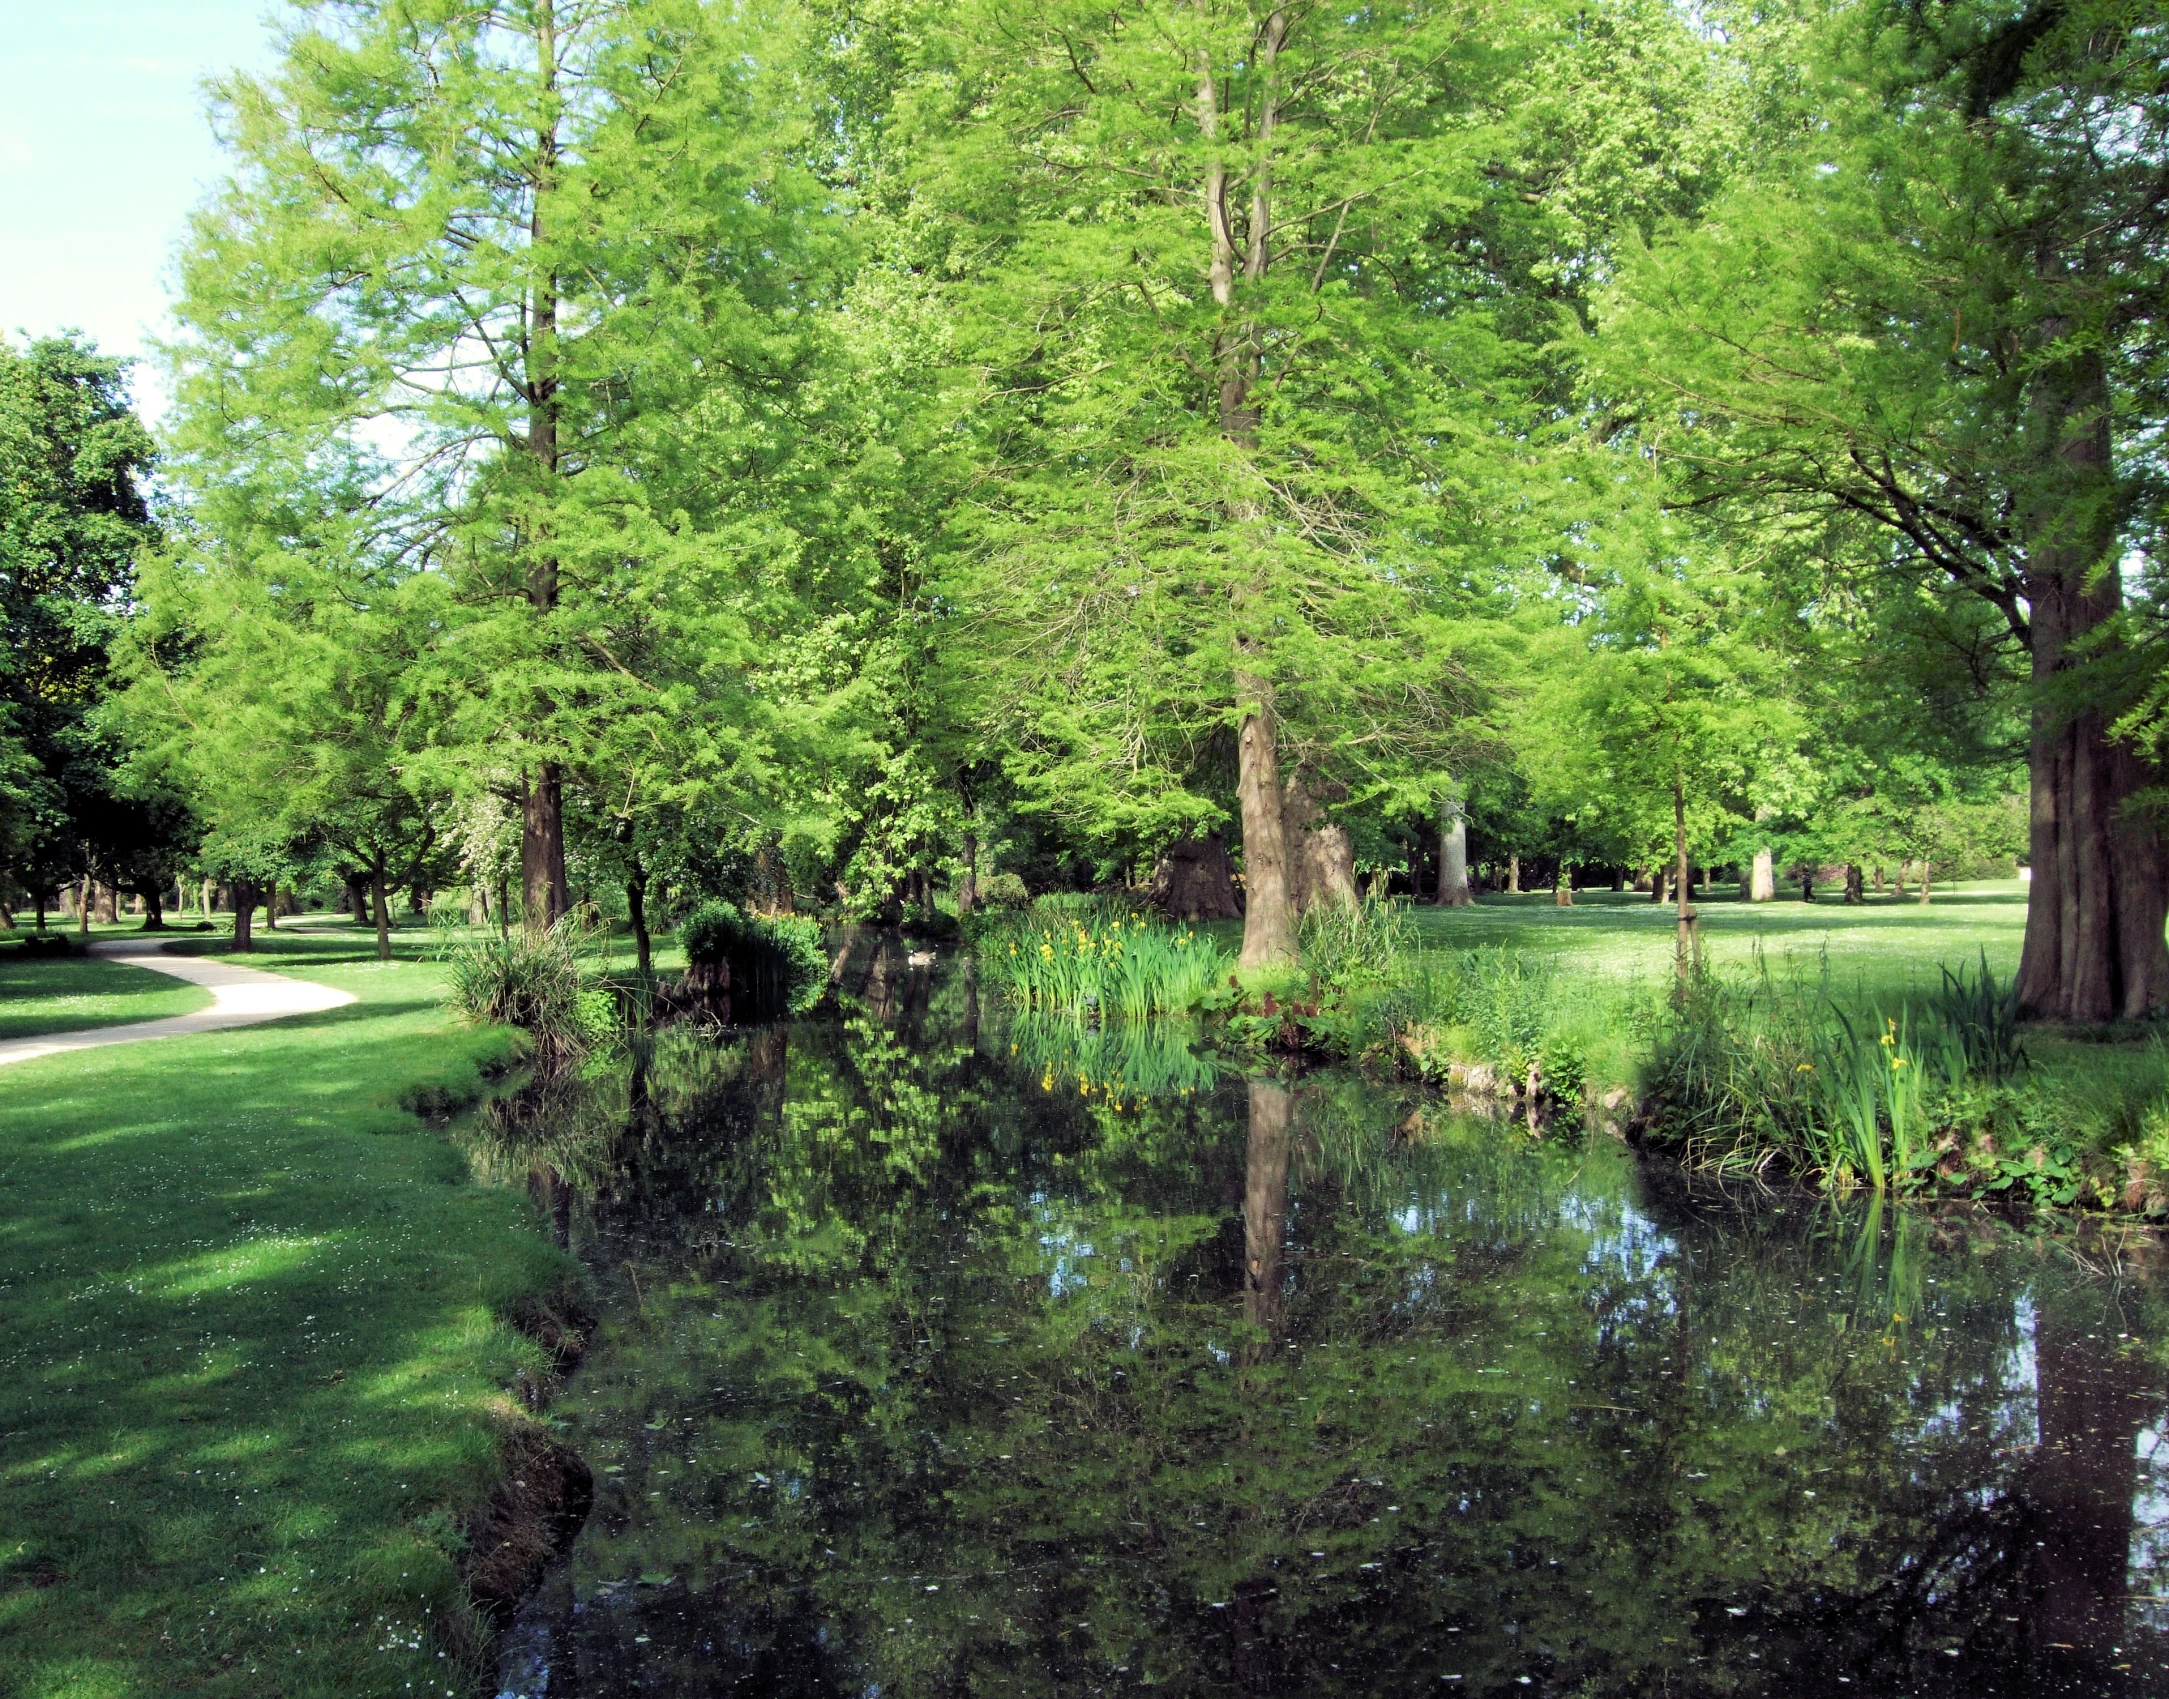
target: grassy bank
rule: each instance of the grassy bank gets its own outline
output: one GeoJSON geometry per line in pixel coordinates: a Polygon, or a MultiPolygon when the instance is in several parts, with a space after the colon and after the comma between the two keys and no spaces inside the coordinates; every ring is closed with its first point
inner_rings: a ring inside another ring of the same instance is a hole
{"type": "Polygon", "coordinates": [[[89,957],[30,957],[11,951],[0,952],[0,1041],[180,1016],[209,1006],[213,999],[206,989],[145,970],[89,957]]]}
{"type": "MultiPolygon", "coordinates": [[[[249,965],[294,971],[356,993],[356,1005],[271,1026],[56,1057],[9,1068],[0,1119],[0,1691],[30,1699],[181,1694],[286,1695],[465,1693],[473,1673],[461,1658],[478,1640],[457,1569],[463,1519],[499,1482],[502,1438],[517,1418],[505,1388],[543,1354],[505,1318],[572,1276],[515,1196],[477,1186],[447,1141],[401,1105],[472,1095],[482,1068],[506,1056],[505,1036],[458,1029],[440,1009],[438,969],[410,958],[379,964],[367,935],[261,938],[249,965]]],[[[182,947],[215,955],[222,941],[207,937],[182,947]]]]}

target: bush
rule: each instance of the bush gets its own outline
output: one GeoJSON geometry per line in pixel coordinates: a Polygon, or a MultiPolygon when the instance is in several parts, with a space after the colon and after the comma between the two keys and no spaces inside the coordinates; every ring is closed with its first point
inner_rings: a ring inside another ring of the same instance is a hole
{"type": "Polygon", "coordinates": [[[1023,908],[1031,903],[1029,890],[1021,876],[1014,872],[1004,871],[993,874],[979,885],[977,894],[979,903],[989,908],[1023,908]]]}
{"type": "MultiPolygon", "coordinates": [[[[543,934],[515,931],[509,937],[487,938],[452,947],[445,956],[451,1005],[475,1022],[508,1024],[528,1031],[545,1056],[560,1057],[585,1053],[598,1043],[596,1007],[585,999],[598,995],[585,986],[579,957],[580,933],[568,922],[561,922],[543,934]]],[[[616,1026],[612,1004],[611,1034],[616,1026]]]]}
{"type": "Polygon", "coordinates": [[[75,953],[75,944],[61,932],[29,932],[15,947],[16,953],[28,957],[63,957],[75,953]]]}
{"type": "Polygon", "coordinates": [[[730,903],[716,899],[695,907],[678,929],[689,962],[697,966],[728,966],[734,1013],[741,1018],[762,1019],[803,1012],[818,1001],[826,985],[828,965],[820,926],[809,917],[790,915],[765,918],[747,915],[730,903]]]}

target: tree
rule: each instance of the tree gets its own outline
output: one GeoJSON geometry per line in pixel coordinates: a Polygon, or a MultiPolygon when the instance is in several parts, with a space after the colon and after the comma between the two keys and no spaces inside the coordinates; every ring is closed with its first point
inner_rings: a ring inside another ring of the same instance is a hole
{"type": "Polygon", "coordinates": [[[1319,802],[1366,782],[1365,751],[1444,742],[1452,724],[1452,567],[1499,543],[1505,443],[1523,404],[1518,352],[1481,311],[1455,312],[1492,282],[1457,244],[1495,203],[1522,204],[1489,168],[1503,150],[1502,118],[1484,97],[1554,25],[1550,10],[1411,8],[1389,14],[1219,5],[1030,6],[992,0],[927,19],[923,53],[898,105],[894,214],[948,303],[969,384],[957,404],[977,454],[975,479],[951,529],[944,593],[961,609],[983,704],[1011,736],[1018,792],[1088,834],[1143,850],[1210,830],[1232,801],[1243,835],[1246,964],[1289,958],[1300,846],[1287,837],[1292,792],[1319,802]]]}
{"type": "Polygon", "coordinates": [[[271,77],[227,79],[216,92],[235,172],[196,220],[181,266],[178,442],[196,484],[242,495],[264,465],[295,489],[323,459],[350,467],[369,522],[344,534],[357,570],[443,578],[445,633],[429,654],[447,735],[477,773],[511,771],[519,781],[526,922],[545,927],[566,911],[565,790],[569,775],[607,796],[623,789],[622,749],[685,741],[681,770],[717,753],[693,711],[732,701],[726,677],[746,664],[741,589],[761,558],[789,552],[757,524],[719,533],[715,501],[688,495],[747,475],[779,439],[826,271],[820,184],[790,156],[809,109],[769,98],[794,89],[787,57],[754,18],[684,0],[324,3],[302,5],[271,77]]]}
{"type": "Polygon", "coordinates": [[[1853,514],[1881,532],[1870,570],[1949,586],[1990,608],[2031,672],[2032,882],[2018,995],[2029,1016],[2072,1021],[2144,1016],[2169,1002],[2163,851],[2156,829],[2138,810],[2151,774],[2110,729],[2134,692],[2118,653],[2126,558],[2146,558],[2161,493],[2147,442],[2169,399],[2158,303],[2169,280],[2169,207],[2159,191],[2169,112],[2148,7],[2111,0],[2042,0],[2016,9],[1972,1],[1928,8],[1890,2],[1843,10],[1808,40],[1828,78],[1771,129],[1768,168],[1692,229],[1681,229],[1623,266],[1597,356],[1624,422],[1686,469],[1689,500],[1740,500],[1794,516],[1853,514]]]}
{"type": "Polygon", "coordinates": [[[113,865],[151,846],[135,836],[160,824],[129,805],[119,772],[127,751],[96,722],[107,692],[109,653],[124,620],[136,554],[156,537],[142,486],[151,468],[152,444],[127,398],[127,361],[101,355],[79,335],[37,339],[22,351],[0,339],[0,885],[17,881],[42,898],[73,875],[95,869],[110,883],[113,865]]]}

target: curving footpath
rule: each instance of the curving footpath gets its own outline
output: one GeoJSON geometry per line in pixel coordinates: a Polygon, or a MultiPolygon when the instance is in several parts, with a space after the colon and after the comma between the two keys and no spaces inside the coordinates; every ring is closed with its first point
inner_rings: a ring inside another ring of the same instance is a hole
{"type": "Polygon", "coordinates": [[[350,992],[249,968],[173,955],[129,941],[107,939],[90,944],[89,954],[180,979],[207,988],[215,1000],[210,1008],[181,1016],[0,1042],[0,1065],[76,1050],[243,1027],[339,1007],[357,1000],[350,992]]]}

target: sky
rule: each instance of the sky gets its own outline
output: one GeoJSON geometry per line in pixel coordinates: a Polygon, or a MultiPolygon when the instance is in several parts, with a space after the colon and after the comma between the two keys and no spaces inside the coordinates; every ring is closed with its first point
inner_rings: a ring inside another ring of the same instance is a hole
{"type": "MultiPolygon", "coordinates": [[[[139,355],[165,320],[167,267],[189,212],[222,169],[204,111],[204,77],[237,67],[264,69],[272,56],[264,20],[276,0],[0,0],[0,331],[19,338],[73,328],[88,333],[104,351],[139,355]]],[[[154,417],[164,404],[154,368],[137,371],[137,398],[154,417]]]]}

